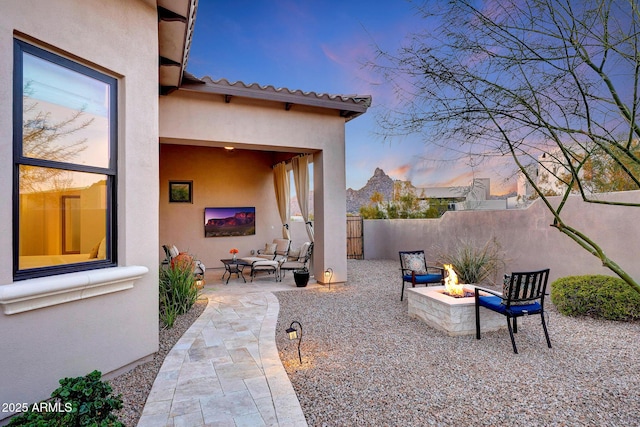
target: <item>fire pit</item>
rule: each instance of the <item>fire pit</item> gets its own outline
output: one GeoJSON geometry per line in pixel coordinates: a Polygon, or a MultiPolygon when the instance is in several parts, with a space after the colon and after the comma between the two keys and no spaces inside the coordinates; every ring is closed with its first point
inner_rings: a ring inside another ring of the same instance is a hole
{"type": "MultiPolygon", "coordinates": [[[[445,286],[435,286],[423,288],[413,288],[407,289],[408,313],[410,317],[419,318],[433,328],[446,332],[451,336],[475,334],[475,298],[476,286],[470,285],[458,284],[456,273],[451,270],[445,282],[445,286]]],[[[507,327],[504,316],[481,307],[480,316],[483,331],[494,331],[507,327]]]]}
{"type": "Polygon", "coordinates": [[[451,297],[458,298],[474,297],[475,295],[474,291],[465,289],[463,284],[459,284],[457,275],[451,264],[444,264],[444,269],[447,270],[447,276],[445,279],[445,289],[444,294],[451,297]]]}

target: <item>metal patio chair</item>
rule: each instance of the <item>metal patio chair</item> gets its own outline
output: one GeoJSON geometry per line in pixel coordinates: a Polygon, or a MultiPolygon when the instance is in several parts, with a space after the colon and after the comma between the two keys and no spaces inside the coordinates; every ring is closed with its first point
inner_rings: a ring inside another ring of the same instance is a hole
{"type": "Polygon", "coordinates": [[[494,291],[483,289],[482,290],[492,295],[483,296],[477,291],[475,295],[476,338],[480,340],[480,321],[479,308],[483,307],[506,316],[508,328],[514,353],[518,353],[513,333],[517,333],[517,317],[540,314],[541,321],[548,347],[552,348],[544,316],[544,301],[549,273],[549,269],[539,270],[541,271],[526,272],[517,272],[505,277],[502,295],[494,291]]]}
{"type": "Polygon", "coordinates": [[[444,284],[444,269],[441,267],[427,265],[424,250],[418,250],[416,251],[400,251],[399,254],[401,267],[402,281],[401,302],[403,299],[405,283],[411,283],[413,288],[417,284],[424,284],[428,286],[430,284],[444,284]]]}

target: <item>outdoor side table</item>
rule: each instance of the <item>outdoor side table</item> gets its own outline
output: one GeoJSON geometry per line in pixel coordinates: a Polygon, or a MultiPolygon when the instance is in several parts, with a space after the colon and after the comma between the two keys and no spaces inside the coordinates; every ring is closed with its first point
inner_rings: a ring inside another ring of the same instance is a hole
{"type": "Polygon", "coordinates": [[[232,274],[236,274],[236,278],[242,278],[246,284],[246,280],[243,274],[244,266],[251,265],[239,259],[221,259],[220,261],[224,264],[225,270],[223,274],[222,279],[224,281],[226,275],[226,284],[227,284],[232,274]]]}

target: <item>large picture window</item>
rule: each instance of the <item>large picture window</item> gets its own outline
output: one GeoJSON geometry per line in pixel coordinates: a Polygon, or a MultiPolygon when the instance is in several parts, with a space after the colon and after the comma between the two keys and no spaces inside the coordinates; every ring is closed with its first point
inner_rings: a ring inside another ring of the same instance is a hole
{"type": "Polygon", "coordinates": [[[14,251],[14,279],[23,279],[82,270],[112,266],[116,263],[115,242],[116,228],[114,211],[116,186],[117,84],[116,79],[88,67],[16,39],[14,50],[14,251]]]}

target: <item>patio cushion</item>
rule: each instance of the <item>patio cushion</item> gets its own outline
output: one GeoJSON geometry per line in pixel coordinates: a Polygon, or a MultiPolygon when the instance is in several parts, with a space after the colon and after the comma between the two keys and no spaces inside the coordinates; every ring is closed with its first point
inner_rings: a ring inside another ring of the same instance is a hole
{"type": "Polygon", "coordinates": [[[263,258],[257,257],[243,257],[245,258],[241,258],[241,260],[250,264],[254,267],[252,268],[259,267],[272,267],[276,268],[278,267],[280,263],[276,260],[267,260],[263,258]]]}
{"type": "Polygon", "coordinates": [[[274,255],[276,251],[277,245],[277,243],[266,243],[265,246],[264,250],[262,253],[266,255],[274,255]]]}
{"type": "MultiPolygon", "coordinates": [[[[479,301],[480,305],[486,307],[503,314],[507,312],[507,308],[505,304],[503,304],[503,299],[499,297],[495,296],[479,296],[479,301]]],[[[536,302],[536,303],[524,305],[510,306],[509,311],[514,314],[521,314],[525,312],[525,311],[534,313],[540,311],[541,307],[540,303],[536,302]]]]}
{"type": "MultiPolygon", "coordinates": [[[[426,275],[427,273],[426,261],[423,253],[402,253],[402,263],[405,269],[409,269],[415,272],[416,275],[426,275]]],[[[411,281],[410,277],[408,280],[411,281]]]]}
{"type": "Polygon", "coordinates": [[[292,249],[290,250],[288,255],[288,259],[292,260],[296,260],[299,258],[300,254],[300,248],[296,249],[292,249]]]}
{"type": "Polygon", "coordinates": [[[169,250],[171,257],[175,257],[179,255],[179,252],[176,246],[174,245],[172,245],[169,249],[169,250]]]}
{"type": "Polygon", "coordinates": [[[306,263],[305,262],[297,261],[287,261],[286,264],[286,269],[291,270],[301,270],[305,268],[306,267],[306,263]]]}
{"type": "MultiPolygon", "coordinates": [[[[506,304],[506,300],[509,296],[511,285],[511,276],[505,274],[503,281],[503,292],[502,294],[505,299],[502,304],[506,304]]],[[[532,304],[532,301],[512,301],[510,306],[523,305],[527,305],[532,304]]],[[[522,283],[519,295],[515,296],[516,299],[525,298],[524,291],[525,285],[526,284],[522,283]]]]}
{"type": "Polygon", "coordinates": [[[305,242],[301,247],[298,256],[298,261],[300,262],[304,262],[307,255],[308,251],[310,247],[310,242],[305,242]]]}
{"type": "MultiPolygon", "coordinates": [[[[442,276],[439,274],[429,274],[417,275],[416,273],[415,279],[415,283],[418,284],[434,283],[438,283],[442,281],[442,276]]],[[[412,280],[412,274],[407,274],[403,276],[404,281],[411,282],[412,280]]]]}
{"type": "Polygon", "coordinates": [[[262,261],[257,261],[252,264],[252,269],[254,270],[267,269],[277,269],[279,265],[279,261],[265,260],[260,260],[262,261]]]}

